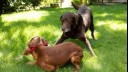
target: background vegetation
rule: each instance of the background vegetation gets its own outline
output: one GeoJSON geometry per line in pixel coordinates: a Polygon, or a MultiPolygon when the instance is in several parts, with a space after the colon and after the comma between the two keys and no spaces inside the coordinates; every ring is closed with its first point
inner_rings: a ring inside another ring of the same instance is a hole
{"type": "MultiPolygon", "coordinates": [[[[24,50],[27,45],[28,42],[32,37],[37,36],[41,36],[46,40],[48,40],[50,46],[54,45],[57,40],[58,40],[62,33],[61,28],[60,19],[59,19],[61,15],[65,12],[76,12],[75,9],[71,8],[44,8],[46,9],[39,10],[35,10],[22,12],[9,14],[4,14],[0,16],[0,72],[40,72],[44,71],[37,66],[35,66],[27,65],[26,62],[30,61],[34,61],[32,57],[31,56],[23,57],[22,56],[24,50]]],[[[90,31],[87,32],[86,35],[90,42],[97,56],[98,57],[92,57],[85,46],[81,41],[72,39],[69,39],[64,42],[71,41],[76,43],[82,47],[84,52],[84,58],[82,59],[80,72],[126,72],[127,70],[127,42],[127,6],[125,5],[120,4],[116,4],[114,5],[93,5],[89,6],[92,10],[94,15],[95,33],[95,35],[97,40],[94,40],[91,38],[90,31]]],[[[73,68],[74,67],[70,64],[65,66],[58,69],[57,72],[72,72],[73,68]]]]}
{"type": "MultiPolygon", "coordinates": [[[[17,12],[23,11],[26,10],[38,9],[44,7],[57,7],[62,4],[59,4],[63,2],[63,0],[0,0],[0,14],[4,13],[17,12]],[[54,6],[53,5],[53,4],[58,4],[54,6]]],[[[103,4],[103,0],[71,0],[80,5],[83,4],[87,5],[92,4],[96,4],[96,3],[100,4],[98,3],[103,4]]],[[[108,0],[110,2],[113,0],[108,0]]]]}
{"type": "Polygon", "coordinates": [[[55,3],[59,1],[60,0],[0,0],[0,14],[2,13],[6,13],[10,12],[8,13],[13,12],[17,12],[23,10],[27,10],[36,9],[36,7],[45,6],[50,6],[51,3],[55,3]]]}

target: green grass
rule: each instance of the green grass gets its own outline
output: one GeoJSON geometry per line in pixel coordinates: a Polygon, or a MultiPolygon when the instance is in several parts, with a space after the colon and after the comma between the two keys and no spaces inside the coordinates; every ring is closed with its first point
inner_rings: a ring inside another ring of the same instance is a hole
{"type": "MultiPolygon", "coordinates": [[[[41,36],[46,40],[48,40],[50,46],[56,44],[54,43],[58,40],[62,33],[61,28],[60,20],[60,16],[65,12],[77,12],[72,8],[57,8],[53,9],[51,8],[47,8],[49,9],[45,9],[37,11],[29,11],[17,13],[9,14],[5,14],[0,17],[0,72],[42,72],[44,71],[37,66],[35,66],[27,65],[26,62],[30,61],[34,61],[32,57],[30,56],[19,58],[23,53],[24,50],[27,45],[27,43],[32,37],[37,36],[41,36]]],[[[90,6],[93,12],[94,16],[95,31],[96,41],[91,38],[90,31],[87,32],[86,35],[88,38],[97,56],[98,57],[94,57],[90,56],[89,52],[85,46],[81,41],[77,40],[70,39],[65,41],[72,41],[76,43],[82,47],[84,51],[84,58],[82,59],[80,72],[126,72],[127,70],[127,43],[127,6],[125,5],[117,5],[105,6],[93,5],[91,6],[90,6]]],[[[73,66],[71,65],[67,65],[63,67],[62,67],[57,70],[57,72],[72,72],[73,66]]]]}

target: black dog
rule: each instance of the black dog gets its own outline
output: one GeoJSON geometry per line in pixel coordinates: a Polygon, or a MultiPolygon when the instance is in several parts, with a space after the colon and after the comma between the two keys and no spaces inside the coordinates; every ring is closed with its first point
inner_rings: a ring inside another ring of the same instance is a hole
{"type": "Polygon", "coordinates": [[[88,47],[91,53],[91,55],[95,56],[95,54],[92,48],[90,43],[86,37],[84,33],[88,30],[88,27],[91,31],[91,35],[93,39],[95,39],[94,36],[94,29],[93,20],[93,16],[91,10],[86,6],[78,6],[74,3],[72,2],[73,7],[77,10],[78,10],[76,14],[69,12],[65,13],[60,17],[62,24],[62,29],[63,33],[61,37],[57,42],[56,44],[62,43],[65,39],[71,38],[76,39],[76,38],[79,39],[84,42],[87,47],[87,49],[88,47]]]}

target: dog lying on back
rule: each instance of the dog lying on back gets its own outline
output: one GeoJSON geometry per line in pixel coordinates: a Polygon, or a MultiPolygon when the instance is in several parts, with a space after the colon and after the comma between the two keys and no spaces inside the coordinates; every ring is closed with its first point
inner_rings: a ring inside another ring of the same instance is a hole
{"type": "Polygon", "coordinates": [[[72,2],[73,7],[77,10],[77,13],[76,14],[69,12],[64,13],[60,18],[62,25],[62,29],[63,33],[59,40],[58,40],[56,44],[60,44],[61,43],[65,40],[69,38],[76,39],[78,39],[84,42],[84,43],[87,47],[89,50],[91,54],[91,55],[95,56],[95,54],[88,39],[86,38],[85,33],[87,32],[88,28],[91,30],[91,35],[93,39],[95,39],[94,35],[94,31],[93,16],[91,10],[86,6],[82,5],[84,6],[79,6],[72,2]]]}
{"type": "Polygon", "coordinates": [[[59,66],[61,66],[70,61],[75,67],[75,72],[77,72],[79,70],[80,66],[80,62],[83,57],[83,53],[82,48],[74,43],[70,42],[68,42],[62,43],[54,46],[48,47],[48,45],[47,47],[48,43],[40,37],[37,36],[37,37],[32,38],[28,44],[28,48],[26,50],[25,48],[24,55],[32,54],[32,55],[36,61],[37,62],[33,62],[32,64],[36,64],[43,69],[45,69],[47,71],[52,71],[56,70],[59,66]]]}

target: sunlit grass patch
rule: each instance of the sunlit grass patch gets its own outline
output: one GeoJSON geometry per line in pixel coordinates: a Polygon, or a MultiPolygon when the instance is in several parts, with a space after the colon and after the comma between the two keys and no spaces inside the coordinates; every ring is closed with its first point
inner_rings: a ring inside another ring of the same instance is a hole
{"type": "Polygon", "coordinates": [[[98,70],[102,69],[102,67],[100,63],[100,61],[99,63],[97,57],[93,57],[91,58],[86,60],[86,63],[87,67],[88,67],[98,70]]]}
{"type": "Polygon", "coordinates": [[[106,26],[104,25],[108,26],[113,30],[126,30],[127,28],[127,24],[123,23],[125,22],[119,21],[115,21],[111,20],[113,21],[100,21],[96,23],[98,23],[97,26],[103,26],[101,25],[106,26]]]}
{"type": "MultiPolygon", "coordinates": [[[[101,35],[96,29],[94,32],[94,34],[96,39],[99,39],[101,35]]],[[[87,38],[92,39],[93,39],[91,35],[91,31],[88,31],[86,34],[87,38]]]]}
{"type": "MultiPolygon", "coordinates": [[[[61,34],[60,30],[58,30],[55,26],[51,25],[47,25],[45,26],[44,24],[44,26],[37,28],[33,26],[30,26],[25,28],[23,33],[29,37],[28,39],[29,39],[35,36],[41,36],[45,39],[48,40],[49,44],[51,44],[52,39],[57,39],[61,34]],[[51,31],[51,29],[52,29],[52,30],[51,31]]],[[[52,43],[53,43],[53,42],[52,41],[52,43]]]]}
{"type": "Polygon", "coordinates": [[[126,30],[127,28],[127,24],[121,24],[123,25],[119,24],[121,25],[113,24],[108,26],[110,27],[110,28],[114,30],[126,30]]]}
{"type": "Polygon", "coordinates": [[[1,53],[0,51],[0,57],[4,56],[3,55],[2,51],[1,53]]]}
{"type": "Polygon", "coordinates": [[[7,15],[9,14],[5,15],[3,15],[3,21],[8,22],[16,21],[23,20],[24,20],[32,22],[39,22],[40,21],[42,16],[48,16],[50,14],[46,11],[26,11],[28,12],[24,12],[11,14],[7,15]]]}

